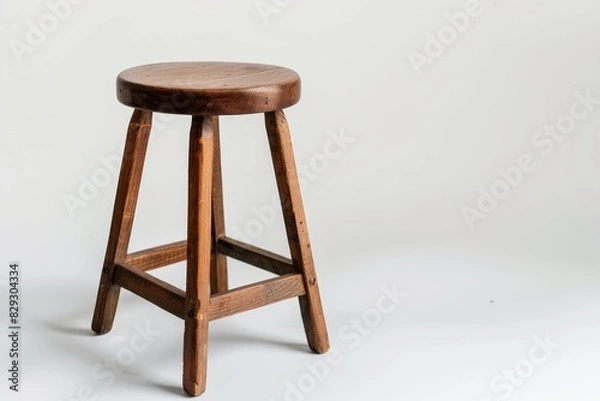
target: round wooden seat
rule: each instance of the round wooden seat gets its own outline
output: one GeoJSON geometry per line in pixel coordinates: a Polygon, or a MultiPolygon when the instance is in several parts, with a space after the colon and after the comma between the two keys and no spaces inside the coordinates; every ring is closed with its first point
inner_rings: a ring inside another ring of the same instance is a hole
{"type": "Polygon", "coordinates": [[[261,113],[284,109],[297,103],[300,98],[300,76],[290,69],[270,65],[226,62],[181,62],[155,64],[136,67],[122,72],[117,79],[118,100],[125,105],[139,109],[172,114],[199,115],[227,115],[261,113]]]}

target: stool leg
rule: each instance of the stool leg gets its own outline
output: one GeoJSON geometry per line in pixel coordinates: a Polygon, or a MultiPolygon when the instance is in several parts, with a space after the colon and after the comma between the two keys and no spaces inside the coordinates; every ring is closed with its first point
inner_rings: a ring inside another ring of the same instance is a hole
{"type": "Polygon", "coordinates": [[[120,287],[113,284],[113,276],[114,266],[126,258],[141,180],[142,173],[152,122],[152,113],[135,109],[129,125],[120,173],[105,259],[102,271],[92,325],[92,329],[99,334],[104,334],[111,330],[115,315],[120,291],[120,287]]]}
{"type": "Polygon", "coordinates": [[[329,349],[329,342],[311,250],[305,218],[289,129],[284,112],[281,110],[264,114],[266,126],[283,213],[292,261],[298,270],[303,274],[306,294],[299,299],[304,326],[309,346],[315,353],[326,353],[329,349]]]}
{"type": "Polygon", "coordinates": [[[212,190],[212,232],[213,246],[211,254],[211,271],[210,275],[211,293],[214,294],[228,290],[227,257],[223,254],[217,252],[216,245],[218,238],[225,235],[224,211],[223,200],[222,175],[220,141],[220,137],[218,121],[218,116],[213,117],[214,153],[214,168],[212,190]]]}
{"type": "Polygon", "coordinates": [[[186,298],[185,302],[186,308],[184,343],[183,385],[186,392],[191,395],[200,395],[205,391],[206,381],[210,286],[210,261],[212,241],[211,236],[211,218],[212,186],[214,162],[213,157],[214,149],[216,117],[194,116],[190,136],[189,153],[188,220],[186,298]]]}

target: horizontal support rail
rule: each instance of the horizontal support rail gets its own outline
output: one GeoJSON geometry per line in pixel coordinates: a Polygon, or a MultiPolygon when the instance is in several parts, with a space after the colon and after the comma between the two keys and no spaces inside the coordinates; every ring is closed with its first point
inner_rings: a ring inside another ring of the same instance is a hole
{"type": "Polygon", "coordinates": [[[217,242],[217,250],[221,253],[233,258],[270,272],[282,276],[288,274],[293,274],[297,273],[291,259],[279,255],[248,244],[226,237],[220,237],[217,242]]]}
{"type": "Polygon", "coordinates": [[[253,284],[241,287],[210,296],[210,310],[209,312],[210,320],[215,320],[271,304],[277,302],[304,295],[305,291],[304,282],[301,274],[290,274],[253,284]]]}
{"type": "MultiPolygon", "coordinates": [[[[231,238],[225,237],[219,237],[217,244],[217,251],[220,253],[280,276],[297,273],[291,259],[281,256],[277,254],[231,238]]],[[[124,261],[123,265],[130,266],[143,271],[148,271],[187,260],[187,242],[186,240],[165,245],[159,246],[128,254],[124,261]]]]}
{"type": "Polygon", "coordinates": [[[187,240],[177,242],[140,251],[129,254],[125,259],[125,264],[139,269],[145,271],[154,269],[177,263],[187,259],[187,240]]]}
{"type": "Polygon", "coordinates": [[[130,291],[178,317],[184,318],[185,312],[185,292],[176,287],[145,272],[134,267],[122,264],[115,266],[115,271],[113,280],[115,284],[130,291]]]}
{"type": "MultiPolygon", "coordinates": [[[[304,295],[305,291],[304,281],[301,274],[289,274],[219,293],[210,297],[209,311],[209,319],[214,320],[262,307],[274,303],[304,295]]],[[[115,266],[114,280],[115,284],[138,295],[168,312],[180,318],[185,318],[185,299],[186,295],[184,291],[143,271],[131,266],[122,264],[115,266]]]]}

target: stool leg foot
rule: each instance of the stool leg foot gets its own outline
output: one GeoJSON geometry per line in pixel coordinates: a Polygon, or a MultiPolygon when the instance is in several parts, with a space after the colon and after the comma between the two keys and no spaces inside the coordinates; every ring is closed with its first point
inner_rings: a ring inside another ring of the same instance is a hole
{"type": "Polygon", "coordinates": [[[186,392],[194,396],[202,394],[205,390],[206,380],[210,288],[210,260],[212,244],[211,233],[211,214],[213,169],[214,163],[215,117],[194,116],[190,135],[189,156],[188,215],[188,237],[186,291],[186,309],[184,343],[183,385],[186,392]]]}
{"type": "Polygon", "coordinates": [[[104,334],[111,330],[115,315],[120,291],[120,287],[113,284],[113,274],[115,264],[124,259],[127,253],[141,179],[144,161],[146,153],[152,121],[152,113],[147,111],[135,110],[131,119],[128,130],[115,201],[108,243],[97,296],[96,306],[92,323],[92,330],[99,334],[104,334]]]}
{"type": "Polygon", "coordinates": [[[211,271],[210,275],[211,291],[212,294],[223,292],[228,290],[228,283],[227,260],[226,256],[216,251],[216,242],[218,238],[225,235],[222,177],[221,156],[219,132],[218,117],[213,118],[214,146],[214,164],[212,190],[212,232],[213,246],[211,256],[211,271]]]}
{"type": "Polygon", "coordinates": [[[306,295],[299,297],[302,317],[309,346],[315,353],[326,353],[329,349],[329,342],[312,255],[299,184],[288,125],[284,112],[280,110],[264,114],[279,194],[281,202],[292,261],[299,272],[303,273],[306,295]]]}

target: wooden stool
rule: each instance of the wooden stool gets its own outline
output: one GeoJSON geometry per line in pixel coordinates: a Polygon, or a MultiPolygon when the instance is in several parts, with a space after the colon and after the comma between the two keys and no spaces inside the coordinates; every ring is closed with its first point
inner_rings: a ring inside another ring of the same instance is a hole
{"type": "Polygon", "coordinates": [[[280,67],[256,64],[207,62],[203,63],[171,63],[143,66],[127,70],[120,74],[117,81],[118,98],[120,102],[135,109],[128,130],[105,259],[103,266],[92,327],[95,332],[103,334],[111,330],[115,316],[120,288],[124,288],[185,320],[183,378],[183,387],[191,396],[205,392],[206,378],[208,326],[209,321],[221,318],[298,296],[308,344],[314,352],[325,353],[330,348],[311,251],[289,130],[283,109],[298,103],[300,96],[300,78],[294,71],[280,67]],[[265,113],[266,126],[291,255],[290,259],[225,236],[219,138],[219,115],[251,114],[265,113]],[[187,240],[132,253],[128,249],[145,156],[151,128],[153,112],[192,115],[189,149],[189,166],[187,240]],[[234,258],[275,274],[279,277],[234,289],[228,289],[226,256],[234,258]],[[151,275],[146,271],[187,260],[186,292],[151,275]]]}

